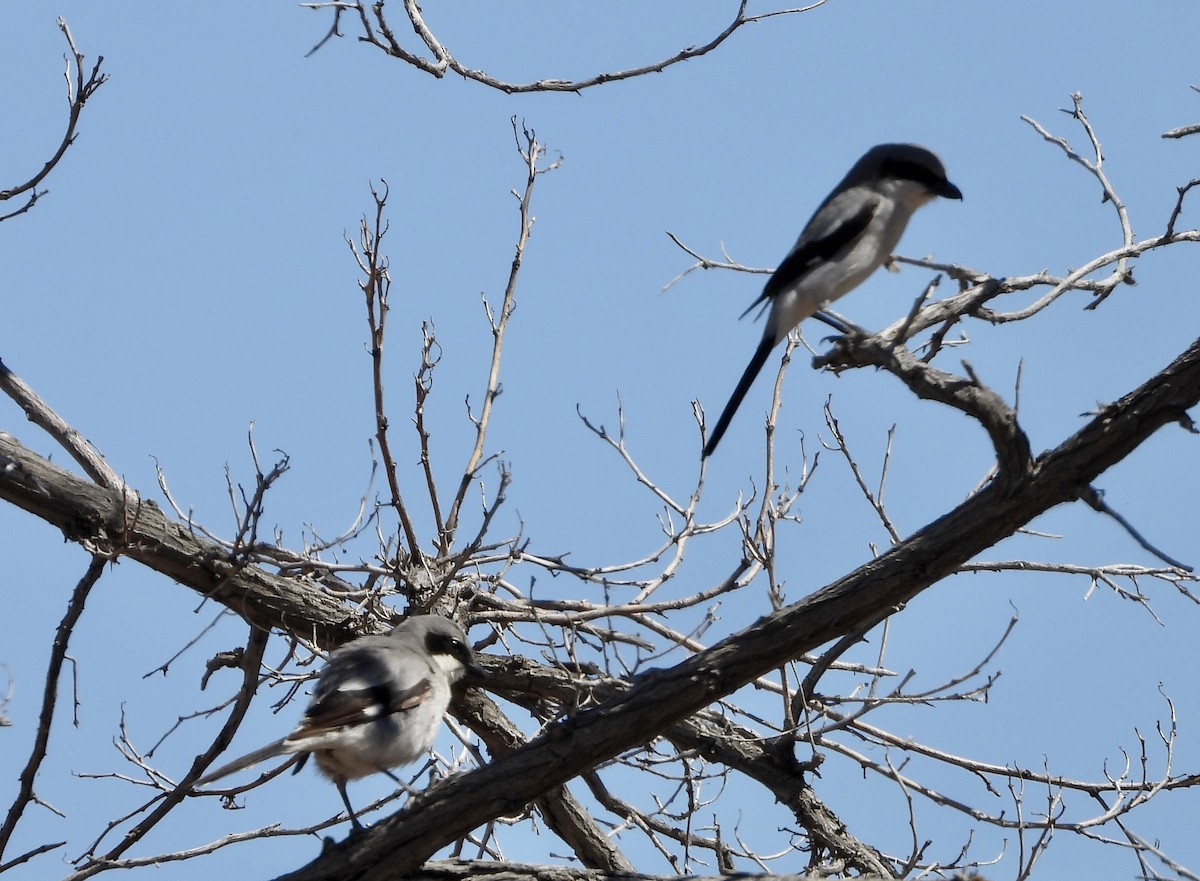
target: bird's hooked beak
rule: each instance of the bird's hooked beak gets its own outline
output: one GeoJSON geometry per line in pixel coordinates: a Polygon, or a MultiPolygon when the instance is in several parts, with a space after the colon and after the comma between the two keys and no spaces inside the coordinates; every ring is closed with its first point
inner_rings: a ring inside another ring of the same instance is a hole
{"type": "Polygon", "coordinates": [[[948,180],[945,179],[938,183],[936,190],[937,195],[950,199],[963,200],[963,194],[959,188],[948,180]]]}
{"type": "Polygon", "coordinates": [[[485,670],[476,662],[474,660],[465,666],[466,675],[471,678],[480,680],[488,678],[485,670]]]}

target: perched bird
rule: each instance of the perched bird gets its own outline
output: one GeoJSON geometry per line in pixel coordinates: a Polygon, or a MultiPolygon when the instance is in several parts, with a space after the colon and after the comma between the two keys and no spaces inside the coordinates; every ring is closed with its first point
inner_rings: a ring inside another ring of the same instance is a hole
{"type": "Polygon", "coordinates": [[[961,200],[962,192],[947,179],[943,164],[935,154],[921,146],[905,144],[883,144],[870,148],[819,206],[788,255],[766,282],[762,293],[741,317],[761,304],[771,307],[762,339],[702,451],[705,458],[712,454],[726,431],[733,416],[774,347],[803,320],[861,284],[876,269],[888,261],[914,211],[937,196],[961,200]]]}
{"type": "Polygon", "coordinates": [[[362,828],[345,792],[345,782],[416,761],[430,750],[450,701],[452,685],[468,672],[482,676],[462,629],[450,620],[432,615],[410,617],[386,635],[362,637],[334,652],[320,674],[310,703],[299,725],[290,734],[206,775],[195,784],[201,786],[278,755],[301,754],[300,768],[311,753],[320,771],[335,783],[355,828],[362,828]]]}

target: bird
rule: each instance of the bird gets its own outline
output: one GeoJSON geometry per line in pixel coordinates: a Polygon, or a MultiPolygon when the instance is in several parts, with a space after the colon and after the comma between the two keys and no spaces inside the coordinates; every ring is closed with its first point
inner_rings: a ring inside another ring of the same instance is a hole
{"type": "Polygon", "coordinates": [[[800,322],[861,284],[880,266],[888,262],[914,211],[937,197],[962,200],[961,190],[948,180],[942,161],[930,150],[914,144],[880,144],[869,149],[818,207],[789,253],[766,282],[762,292],[741,317],[760,306],[770,311],[760,342],[705,445],[702,459],[713,454],[738,408],[773,349],[800,322]]]}
{"type": "Polygon", "coordinates": [[[387,634],[362,637],[333,652],[319,675],[312,698],[298,726],[286,736],[225,765],[199,779],[195,785],[204,785],[278,755],[300,754],[299,770],[311,754],[320,772],[335,784],[356,830],[363,829],[347,795],[345,782],[416,761],[429,752],[451,700],[451,687],[468,673],[483,676],[462,629],[454,622],[436,615],[411,616],[387,634]]]}

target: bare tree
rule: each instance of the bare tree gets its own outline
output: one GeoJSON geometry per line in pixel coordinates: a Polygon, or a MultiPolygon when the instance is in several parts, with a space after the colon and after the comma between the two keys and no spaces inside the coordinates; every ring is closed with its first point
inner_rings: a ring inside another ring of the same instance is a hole
{"type": "MultiPolygon", "coordinates": [[[[298,879],[505,875],[509,878],[639,876],[617,833],[635,834],[680,873],[771,874],[775,858],[805,850],[811,876],[899,877],[972,872],[982,864],[965,843],[958,860],[933,858],[913,809],[911,849],[889,854],[843,823],[822,797],[821,766],[842,762],[893,784],[905,799],[1011,832],[1020,843],[1018,878],[1027,877],[1056,836],[1078,836],[1133,853],[1147,876],[1195,877],[1125,822],[1155,796],[1200,782],[1174,770],[1175,708],[1127,767],[1080,779],[937,749],[889,728],[886,707],[982,700],[994,685],[994,645],[963,661],[960,675],[921,691],[884,664],[847,655],[872,630],[885,646],[888,620],[920,593],[966,572],[1038,569],[1090,580],[1144,605],[1149,584],[1196,598],[1196,576],[1108,506],[1094,481],[1163,427],[1195,430],[1186,412],[1200,401],[1200,339],[1044,452],[1033,453],[1016,406],[949,355],[965,348],[971,323],[1005,325],[1011,333],[1079,291],[1095,309],[1132,279],[1133,265],[1177,244],[1200,241],[1200,231],[1177,229],[1191,180],[1154,236],[1136,239],[1120,196],[1105,173],[1100,140],[1076,95],[1070,115],[1088,146],[1083,150],[1031,119],[1032,128],[1092,177],[1115,214],[1118,243],[1069,273],[997,277],[982,269],[897,258],[936,274],[909,309],[878,334],[827,313],[839,336],[814,362],[835,371],[880,368],[916,397],[960,412],[986,433],[995,455],[994,469],[968,497],[910,536],[902,535],[884,501],[887,465],[873,482],[830,406],[825,412],[833,453],[842,457],[891,542],[886,551],[796,602],[784,595],[776,548],[816,463],[807,458],[795,476],[777,456],[773,428],[782,383],[800,338],[791,339],[777,375],[758,494],[739,499],[716,521],[698,517],[708,467],[701,460],[688,498],[674,497],[643,468],[624,437],[580,416],[662,510],[657,548],[637,559],[583,567],[519,534],[496,534],[512,475],[489,447],[489,429],[499,400],[505,339],[514,315],[538,183],[557,166],[532,130],[512,122],[520,169],[511,270],[503,293],[482,303],[491,349],[478,396],[467,403],[468,455],[448,487],[432,464],[442,455],[423,418],[441,360],[435,331],[427,325],[412,388],[397,405],[385,384],[392,286],[388,257],[388,188],[381,183],[350,247],[366,317],[381,498],[364,497],[362,517],[346,535],[297,547],[268,537],[263,504],[289,461],[261,462],[251,439],[256,481],[227,487],[239,515],[230,537],[195,521],[160,480],[168,511],[117,476],[93,447],[8,367],[0,364],[0,388],[84,470],[77,475],[0,432],[0,499],[58,527],[91,556],[56,634],[37,736],[0,834],[0,872],[22,866],[63,845],[52,841],[17,855],[6,852],[13,832],[37,797],[35,783],[60,701],[57,690],[72,632],[108,562],[124,558],[150,568],[246,621],[246,645],[211,659],[208,670],[237,669],[241,680],[219,704],[191,710],[166,737],[182,736],[190,721],[219,712],[225,724],[182,777],[157,765],[121,731],[117,737],[129,766],[122,776],[151,794],[135,813],[112,817],[72,861],[71,880],[191,858],[267,836],[309,834],[345,821],[339,816],[310,829],[253,828],[168,854],[134,851],[188,797],[234,799],[274,778],[279,768],[237,789],[196,792],[192,785],[228,746],[252,702],[274,683],[293,696],[303,689],[313,657],[358,635],[385,630],[401,610],[449,614],[472,626],[490,681],[461,695],[454,710],[467,749],[423,772],[426,790],[286,877],[298,879]],[[1065,564],[977,557],[1054,506],[1082,503],[1110,516],[1163,562],[1161,566],[1065,564]],[[553,831],[582,868],[521,865],[502,860],[507,825],[539,823],[553,831]],[[775,611],[711,645],[704,636],[715,603],[735,604],[748,588],[767,589],[775,611]],[[735,817],[746,795],[779,805],[787,820],[767,845],[745,836],[735,817]],[[417,478],[392,453],[393,413],[408,412],[421,449],[417,478]],[[711,565],[681,577],[693,555],[732,534],[739,548],[716,576],[711,565]],[[959,800],[928,780],[949,773],[979,784],[1003,803],[959,800]],[[589,599],[534,595],[528,587],[541,575],[588,588],[589,599]],[[287,664],[264,665],[264,652],[273,633],[287,644],[287,664]],[[1086,795],[1093,809],[1066,808],[1067,793],[1086,795]],[[471,861],[425,863],[444,849],[471,861]],[[667,595],[667,582],[696,586],[667,595]],[[939,297],[944,276],[956,289],[939,297]]],[[[431,57],[402,50],[383,17],[383,4],[338,3],[319,6],[357,17],[367,41],[428,73],[456,72],[502,90],[574,91],[708,52],[750,18],[741,4],[734,23],[708,46],[631,72],[568,83],[509,84],[460,65],[429,30],[414,2],[404,12],[431,57]]],[[[47,173],[69,145],[82,104],[103,81],[97,64],[89,80],[72,41],[71,123],[47,173]]],[[[700,268],[747,269],[681,244],[700,268]]],[[[33,192],[44,174],[6,193],[33,192]]]]}

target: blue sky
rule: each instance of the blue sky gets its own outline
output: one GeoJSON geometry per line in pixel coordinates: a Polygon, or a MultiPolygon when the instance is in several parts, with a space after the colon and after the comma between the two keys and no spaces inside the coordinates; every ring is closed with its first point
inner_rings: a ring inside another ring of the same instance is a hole
{"type": "MultiPolygon", "coordinates": [[[[292,545],[311,527],[327,537],[349,526],[369,479],[372,423],[365,319],[344,234],[354,234],[376,180],[391,185],[389,249],[394,283],[388,373],[394,425],[405,426],[422,321],[433,320],[444,355],[429,413],[447,482],[470,448],[462,400],[479,401],[489,337],[479,297],[500,298],[518,225],[512,190],[524,182],[508,119],[521,118],[564,164],[541,179],[490,447],[514,472],[505,528],[523,527],[537,549],[596,565],[638,557],[658,542],[657,505],[575,413],[614,428],[622,404],[628,442],[643,467],[676,496],[691,491],[700,449],[690,401],[718,413],[762,330],[739,315],[760,290],[761,276],[700,272],[659,293],[690,262],[665,232],[704,253],[769,268],[785,255],[810,212],[864,149],[881,141],[919,141],[938,152],[966,199],[929,206],[910,225],[900,249],[1006,276],[1069,269],[1120,244],[1118,227],[1095,182],[1018,118],[1026,113],[1082,149],[1086,138],[1063,109],[1079,91],[1139,238],[1163,230],[1178,186],[1197,176],[1197,140],[1163,141],[1160,133],[1200,118],[1194,48],[1200,13],[1194,3],[992,4],[830,1],[819,10],[749,25],[714,53],[649,77],[572,94],[508,96],[450,75],[439,82],[346,37],[305,58],[327,26],[327,16],[287,4],[126,4],[120,14],[86,2],[4,4],[0,19],[0,188],[28,178],[54,150],[64,123],[62,15],[90,63],[99,53],[111,78],[85,110],[77,142],[45,184],[50,193],[29,214],[0,225],[0,357],[97,445],[130,484],[153,497],[157,461],[178,500],[215,533],[233,532],[223,475],[253,479],[245,441],[250,424],[263,457],[284,449],[293,468],[272,494],[266,516],[292,545]]],[[[1165,693],[1179,712],[1176,772],[1196,771],[1200,715],[1194,679],[1195,606],[1170,590],[1144,583],[1160,620],[1079,578],[973,575],[939,584],[893,620],[887,662],[929,685],[976,662],[1017,609],[1021,623],[996,662],[1004,674],[989,704],[898,715],[903,732],[953,750],[1094,779],[1165,717],[1165,693]]],[[[138,741],[152,743],[176,715],[215,697],[189,695],[208,655],[245,637],[231,620],[165,678],[142,679],[215,614],[189,592],[124,562],[105,578],[76,635],[81,726],[60,717],[37,791],[69,818],[33,810],[13,849],[66,838],[75,856],[116,803],[138,803],[130,787],[69,776],[117,768],[112,742],[122,704],[138,741]]],[[[1060,442],[1098,402],[1115,399],[1166,364],[1196,336],[1195,254],[1182,244],[1138,263],[1136,280],[1092,313],[1079,293],[1024,326],[972,327],[965,356],[991,386],[1009,396],[1022,367],[1021,411],[1035,452],[1060,442]]],[[[720,30],[736,4],[428,3],[429,23],[460,60],[504,78],[579,77],[663,58],[720,30]]],[[[957,414],[912,401],[893,378],[868,372],[814,373],[800,356],[787,377],[778,434],[797,470],[799,437],[816,450],[827,398],[864,462],[878,469],[889,427],[898,425],[887,492],[901,533],[909,534],[968,493],[991,463],[986,437],[957,414]]],[[[1,507],[0,658],[15,684],[0,756],[0,780],[12,781],[26,754],[51,635],[85,558],[46,525],[1,507]]],[[[834,455],[826,452],[779,556],[792,601],[861,563],[887,541],[834,455]]],[[[1197,566],[1195,438],[1167,430],[1099,481],[1111,503],[1169,551],[1197,566]]],[[[324,816],[337,807],[334,790],[306,774],[257,791],[242,815],[204,803],[158,831],[146,853],[188,846],[258,823],[324,816]],[[315,804],[292,817],[297,792],[315,804]]],[[[1116,525],[1079,506],[1052,512],[1034,525],[1062,539],[1015,539],[984,558],[1154,564],[1116,525]]],[[[761,420],[771,393],[765,377],[755,386],[711,464],[701,515],[718,517],[761,471],[761,420]]],[[[861,777],[847,768],[827,774],[825,795],[861,838],[899,851],[906,846],[894,796],[860,798],[861,777]]],[[[837,309],[870,329],[902,316],[931,274],[911,267],[873,277],[837,309]]],[[[1133,828],[1196,871],[1195,796],[1180,792],[1132,819],[1133,828]]],[[[1059,842],[1041,873],[1133,878],[1133,857],[1059,842]]],[[[732,565],[735,535],[681,572],[679,591],[697,590],[732,565]]],[[[284,840],[243,849],[279,872],[310,859],[313,843],[284,840]]],[[[207,860],[161,867],[158,878],[206,878],[244,860],[233,848],[207,860]]],[[[0,428],[63,460],[12,404],[0,401],[0,428]]],[[[764,594],[742,609],[722,608],[711,638],[736,630],[767,610],[764,594]]],[[[161,761],[184,772],[199,743],[173,745],[161,761]]],[[[295,707],[262,721],[263,740],[291,724],[295,707]]],[[[402,458],[416,450],[411,434],[393,431],[402,458]]],[[[540,860],[546,839],[508,856],[540,860]]],[[[804,334],[818,346],[825,327],[811,322],[804,334]]],[[[68,874],[48,857],[41,878],[68,874]]],[[[945,832],[948,859],[962,836],[945,832]]]]}

